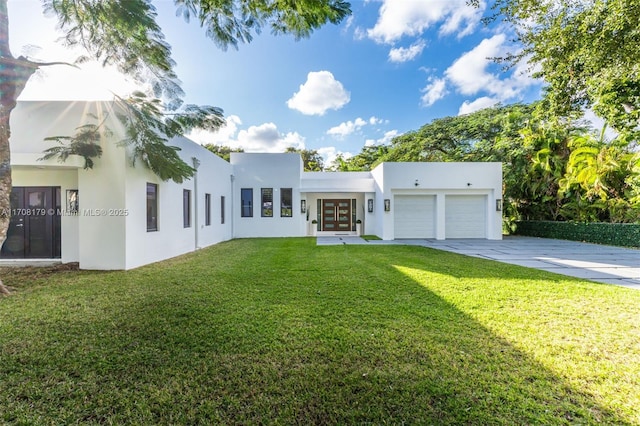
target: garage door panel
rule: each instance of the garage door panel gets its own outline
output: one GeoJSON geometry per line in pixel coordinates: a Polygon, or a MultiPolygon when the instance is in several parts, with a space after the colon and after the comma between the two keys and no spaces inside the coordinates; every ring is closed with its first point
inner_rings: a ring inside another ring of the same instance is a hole
{"type": "Polygon", "coordinates": [[[445,238],[487,238],[487,197],[484,195],[447,195],[445,198],[445,238]]]}
{"type": "Polygon", "coordinates": [[[435,238],[436,235],[435,230],[435,196],[419,195],[398,195],[394,197],[394,228],[395,238],[435,238]]]}

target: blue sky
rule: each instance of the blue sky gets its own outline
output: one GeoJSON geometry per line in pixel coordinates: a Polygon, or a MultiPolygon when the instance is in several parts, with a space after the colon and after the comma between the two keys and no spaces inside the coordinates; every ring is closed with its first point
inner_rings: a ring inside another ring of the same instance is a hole
{"type": "MultiPolygon", "coordinates": [[[[176,16],[173,0],[154,1],[158,14],[158,20],[171,46],[188,103],[214,105],[224,109],[228,124],[217,133],[195,132],[190,136],[198,142],[222,144],[257,152],[282,152],[288,146],[318,150],[329,163],[337,153],[356,154],[366,145],[388,143],[392,137],[418,128],[436,118],[470,112],[497,103],[530,102],[540,97],[541,83],[531,78],[523,65],[505,72],[488,58],[515,51],[508,28],[501,25],[486,28],[479,20],[488,12],[486,3],[479,10],[467,6],[464,0],[418,0],[352,1],[352,17],[337,25],[328,25],[313,33],[311,38],[295,42],[291,36],[272,36],[267,29],[250,44],[223,51],[207,38],[196,22],[188,23],[176,16]]],[[[21,98],[26,100],[73,99],[109,99],[111,90],[122,95],[134,87],[112,70],[103,70],[96,64],[87,64],[80,70],[64,66],[47,67],[30,81],[21,98]]],[[[11,48],[14,54],[28,54],[32,59],[72,61],[78,52],[69,52],[56,43],[55,20],[42,18],[38,0],[9,0],[11,48]]]]}

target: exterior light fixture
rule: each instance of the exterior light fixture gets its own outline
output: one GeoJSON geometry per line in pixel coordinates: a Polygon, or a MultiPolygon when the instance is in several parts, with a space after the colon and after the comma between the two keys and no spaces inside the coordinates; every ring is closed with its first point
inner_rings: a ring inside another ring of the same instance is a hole
{"type": "Polygon", "coordinates": [[[300,207],[301,213],[305,213],[306,211],[306,200],[302,199],[304,200],[301,200],[301,204],[300,207]]]}
{"type": "Polygon", "coordinates": [[[390,210],[390,199],[384,199],[384,208],[385,212],[389,212],[390,210]]]}
{"type": "Polygon", "coordinates": [[[414,183],[414,186],[418,187],[420,184],[418,179],[416,179],[414,183]]]}
{"type": "Polygon", "coordinates": [[[373,199],[368,199],[367,204],[368,202],[368,212],[371,213],[374,211],[374,206],[373,199]]]}
{"type": "Polygon", "coordinates": [[[502,211],[503,206],[502,203],[502,199],[496,199],[496,211],[502,211]]]}

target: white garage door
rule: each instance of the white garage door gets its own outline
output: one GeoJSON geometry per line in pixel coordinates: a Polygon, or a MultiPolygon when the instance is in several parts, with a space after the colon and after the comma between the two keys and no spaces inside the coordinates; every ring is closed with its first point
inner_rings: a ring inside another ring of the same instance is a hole
{"type": "Polygon", "coordinates": [[[436,238],[435,227],[435,196],[415,195],[396,195],[394,198],[394,230],[395,238],[436,238]]]}
{"type": "Polygon", "coordinates": [[[445,238],[487,238],[487,205],[487,197],[483,195],[447,195],[445,198],[445,238]]]}

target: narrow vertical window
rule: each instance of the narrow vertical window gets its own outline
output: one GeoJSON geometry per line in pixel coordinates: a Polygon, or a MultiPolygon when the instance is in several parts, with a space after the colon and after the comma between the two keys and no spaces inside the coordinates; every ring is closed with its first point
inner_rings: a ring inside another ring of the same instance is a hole
{"type": "Polygon", "coordinates": [[[147,198],[146,204],[147,212],[147,232],[158,231],[158,184],[148,183],[146,184],[147,198]]]}
{"type": "Polygon", "coordinates": [[[225,198],[226,197],[222,196],[220,198],[220,204],[221,220],[221,224],[224,224],[225,222],[225,198]]]}
{"type": "Polygon", "coordinates": [[[253,207],[252,203],[253,199],[253,188],[241,188],[241,217],[253,217],[253,207]]]}
{"type": "Polygon", "coordinates": [[[273,188],[261,188],[261,217],[273,217],[273,188]]]}
{"type": "Polygon", "coordinates": [[[191,227],[191,190],[183,189],[183,226],[186,228],[191,227]]]}
{"type": "Polygon", "coordinates": [[[280,217],[292,217],[292,188],[280,188],[281,195],[280,204],[280,217]]]}
{"type": "Polygon", "coordinates": [[[210,226],[211,224],[211,195],[207,193],[205,193],[205,226],[210,226]]]}

